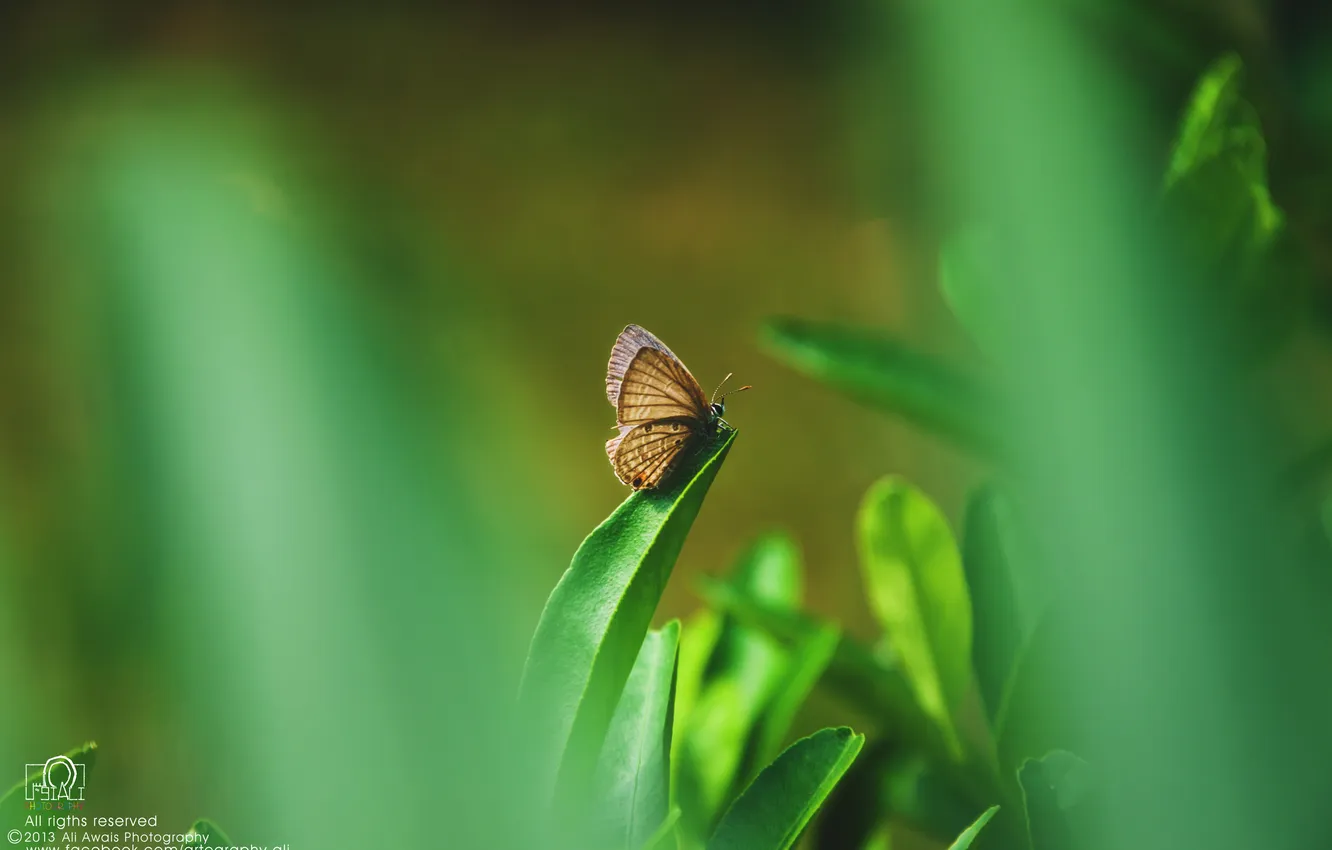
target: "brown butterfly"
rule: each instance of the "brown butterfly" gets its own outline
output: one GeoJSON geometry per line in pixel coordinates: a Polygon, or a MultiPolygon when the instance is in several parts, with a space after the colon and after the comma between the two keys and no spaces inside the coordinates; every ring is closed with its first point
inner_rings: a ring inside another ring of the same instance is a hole
{"type": "MultiPolygon", "coordinates": [[[[642,327],[630,324],[618,336],[611,354],[606,382],[608,399],[616,409],[619,434],[606,442],[606,450],[617,477],[635,490],[655,488],[661,484],[689,450],[705,444],[714,436],[723,420],[725,395],[708,400],[696,379],[666,345],[642,327]]],[[[745,386],[730,392],[738,392],[752,388],[745,386]]]]}

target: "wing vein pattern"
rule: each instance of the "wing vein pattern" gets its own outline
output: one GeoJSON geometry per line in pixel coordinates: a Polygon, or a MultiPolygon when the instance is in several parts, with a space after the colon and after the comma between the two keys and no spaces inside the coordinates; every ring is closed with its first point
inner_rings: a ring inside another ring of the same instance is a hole
{"type": "Polygon", "coordinates": [[[708,432],[711,412],[706,395],[692,374],[664,343],[640,326],[628,325],[616,340],[607,369],[607,398],[617,411],[618,434],[606,442],[606,451],[619,480],[637,490],[655,487],[669,475],[685,452],[708,432]]]}

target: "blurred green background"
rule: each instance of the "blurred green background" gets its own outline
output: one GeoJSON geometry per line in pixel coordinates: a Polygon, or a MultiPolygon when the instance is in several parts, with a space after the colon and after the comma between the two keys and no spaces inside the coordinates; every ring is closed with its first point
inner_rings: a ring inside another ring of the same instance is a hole
{"type": "MultiPolygon", "coordinates": [[[[916,349],[981,371],[987,363],[938,294],[939,243],[979,208],[993,214],[1022,180],[1020,148],[1050,152],[1050,174],[1095,177],[1062,190],[1113,216],[1157,191],[1184,101],[1205,66],[1227,49],[1244,55],[1267,142],[1272,191],[1310,273],[1308,288],[1279,296],[1298,315],[1234,394],[1264,412],[1264,452],[1283,462],[1317,446],[1329,430],[1326,275],[1332,271],[1332,15],[1293,3],[1095,0],[953,5],[935,21],[915,3],[505,3],[444,4],[7,3],[0,12],[0,605],[0,672],[10,718],[0,742],[0,771],[94,738],[102,745],[93,813],[154,813],[180,826],[205,813],[232,832],[305,846],[359,846],[419,836],[420,822],[378,823],[372,801],[427,808],[440,791],[402,778],[417,762],[461,761],[504,721],[489,709],[513,688],[541,606],[581,539],[624,497],[601,448],[615,417],[604,399],[604,363],[619,329],[636,321],[664,339],[709,389],[729,371],[756,389],[732,401],[727,418],[743,432],[692,532],[658,614],[658,622],[696,609],[695,577],[722,571],[757,532],[787,528],[806,554],[808,607],[869,638],[875,632],[855,564],[854,513],[867,486],[888,471],[915,481],[957,522],[965,494],[991,468],[903,420],[887,419],[792,372],[757,345],[760,323],[779,314],[881,327],[916,349]],[[959,38],[958,19],[1012,14],[1018,52],[959,38]],[[989,74],[1035,94],[992,97],[972,84],[989,74]],[[310,816],[350,800],[367,802],[336,826],[310,816]],[[1066,122],[1097,140],[1083,149],[1050,131],[1066,122]],[[1081,170],[1062,168],[1059,153],[1088,155],[1081,170]]],[[[1012,361],[1037,371],[1051,349],[1034,335],[1012,361]]],[[[1152,380],[1154,349],[1122,374],[1152,380]]],[[[839,723],[839,708],[816,702],[812,711],[839,723]]]]}

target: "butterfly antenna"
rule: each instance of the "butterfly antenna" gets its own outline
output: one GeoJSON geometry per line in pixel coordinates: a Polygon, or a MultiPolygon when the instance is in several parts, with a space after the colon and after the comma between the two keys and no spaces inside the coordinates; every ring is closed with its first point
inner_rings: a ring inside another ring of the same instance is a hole
{"type": "Polygon", "coordinates": [[[714,391],[711,397],[711,402],[717,402],[717,394],[729,379],[732,377],[733,373],[728,373],[728,375],[722,380],[714,391]]]}
{"type": "Polygon", "coordinates": [[[721,396],[719,400],[723,399],[732,394],[735,394],[744,391],[752,389],[752,385],[745,385],[727,392],[721,396]]]}

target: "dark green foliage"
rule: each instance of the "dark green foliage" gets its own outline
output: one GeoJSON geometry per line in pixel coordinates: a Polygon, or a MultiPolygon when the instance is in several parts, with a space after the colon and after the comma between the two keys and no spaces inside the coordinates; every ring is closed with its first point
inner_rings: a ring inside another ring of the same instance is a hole
{"type": "Polygon", "coordinates": [[[844,728],[823,730],[794,744],[759,774],[727,812],[707,845],[708,850],[784,850],[792,846],[815,812],[853,762],[864,742],[864,737],[844,728]]]}
{"type": "Polygon", "coordinates": [[[973,630],[972,659],[983,704],[991,724],[996,720],[1005,687],[1025,638],[1011,572],[1013,567],[1000,499],[993,489],[984,487],[971,495],[964,518],[963,563],[973,607],[973,630]]]}

